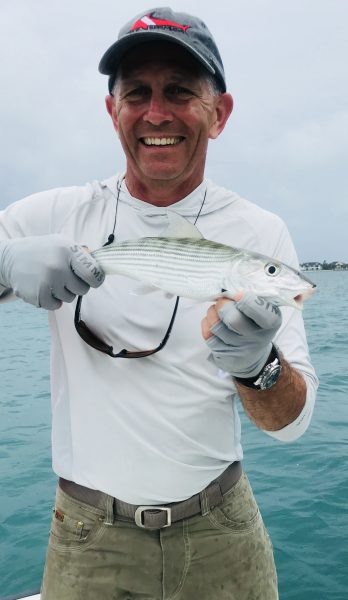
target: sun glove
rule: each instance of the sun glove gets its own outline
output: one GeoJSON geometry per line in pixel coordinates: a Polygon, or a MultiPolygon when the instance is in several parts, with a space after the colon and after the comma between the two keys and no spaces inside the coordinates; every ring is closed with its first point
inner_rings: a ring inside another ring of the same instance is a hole
{"type": "Polygon", "coordinates": [[[206,340],[211,352],[210,360],[218,367],[238,378],[250,378],[258,375],[266,363],[272,348],[272,341],[281,325],[282,319],[280,309],[276,306],[250,292],[246,292],[241,300],[226,302],[218,311],[221,321],[211,328],[212,336],[206,340]]]}
{"type": "Polygon", "coordinates": [[[16,296],[29,303],[50,310],[54,310],[60,307],[63,302],[72,302],[76,295],[83,295],[92,287],[97,288],[104,280],[105,276],[95,259],[80,246],[72,244],[69,240],[59,234],[19,238],[0,241],[0,284],[6,288],[11,289],[16,296]]]}

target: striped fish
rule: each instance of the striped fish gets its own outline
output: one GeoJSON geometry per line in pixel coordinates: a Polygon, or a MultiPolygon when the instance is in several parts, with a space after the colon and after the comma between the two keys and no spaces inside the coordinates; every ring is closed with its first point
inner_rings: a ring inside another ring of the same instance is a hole
{"type": "Polygon", "coordinates": [[[169,214],[170,225],[165,237],[149,237],[112,243],[93,252],[92,255],[106,274],[118,274],[130,277],[142,283],[136,293],[148,293],[155,290],[161,290],[167,294],[189,298],[200,301],[213,301],[220,297],[234,298],[237,293],[250,291],[276,305],[286,305],[301,309],[303,305],[303,301],[313,293],[315,285],[299,271],[279,261],[251,251],[225,245],[203,238],[197,228],[172,210],[169,214]]]}

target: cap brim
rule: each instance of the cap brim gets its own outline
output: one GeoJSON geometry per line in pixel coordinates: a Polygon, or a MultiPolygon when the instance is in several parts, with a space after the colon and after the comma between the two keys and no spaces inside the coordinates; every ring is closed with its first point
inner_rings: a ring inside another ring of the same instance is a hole
{"type": "Polygon", "coordinates": [[[107,50],[100,61],[98,69],[100,73],[107,75],[111,75],[115,74],[124,55],[133,48],[144,42],[155,41],[168,41],[177,44],[185,49],[195,58],[213,75],[215,75],[221,78],[214,68],[201,54],[190,45],[183,40],[179,40],[177,36],[168,32],[141,32],[129,34],[116,42],[107,50]]]}

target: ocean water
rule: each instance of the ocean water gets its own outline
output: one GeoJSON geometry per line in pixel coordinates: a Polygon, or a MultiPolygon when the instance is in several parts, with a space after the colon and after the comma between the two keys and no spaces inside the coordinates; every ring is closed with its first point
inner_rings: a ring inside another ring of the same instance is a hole
{"type": "MultiPolygon", "coordinates": [[[[305,306],[304,313],[311,356],[320,378],[320,386],[316,408],[310,428],[301,439],[289,445],[277,442],[259,431],[242,415],[244,463],[273,542],[278,572],[280,600],[348,600],[348,295],[348,272],[313,272],[311,276],[318,286],[318,292],[305,306]]],[[[42,573],[56,478],[51,471],[50,444],[49,358],[49,339],[45,313],[20,302],[0,305],[0,597],[39,589],[42,573]]]]}

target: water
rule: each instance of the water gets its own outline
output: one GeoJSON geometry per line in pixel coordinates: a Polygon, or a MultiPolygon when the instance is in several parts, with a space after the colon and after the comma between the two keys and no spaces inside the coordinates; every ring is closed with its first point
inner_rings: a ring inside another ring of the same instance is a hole
{"type": "MultiPolygon", "coordinates": [[[[348,596],[348,393],[348,313],[347,309],[348,287],[348,272],[316,272],[310,275],[318,283],[318,293],[306,304],[304,313],[311,355],[321,381],[316,408],[310,429],[300,440],[289,445],[277,442],[259,431],[242,416],[244,455],[244,463],[273,541],[278,572],[281,600],[346,600],[348,596]]],[[[50,459],[49,362],[49,340],[45,313],[19,302],[0,306],[0,404],[1,408],[0,431],[0,597],[39,588],[42,572],[56,479],[51,471],[50,459]]]]}

